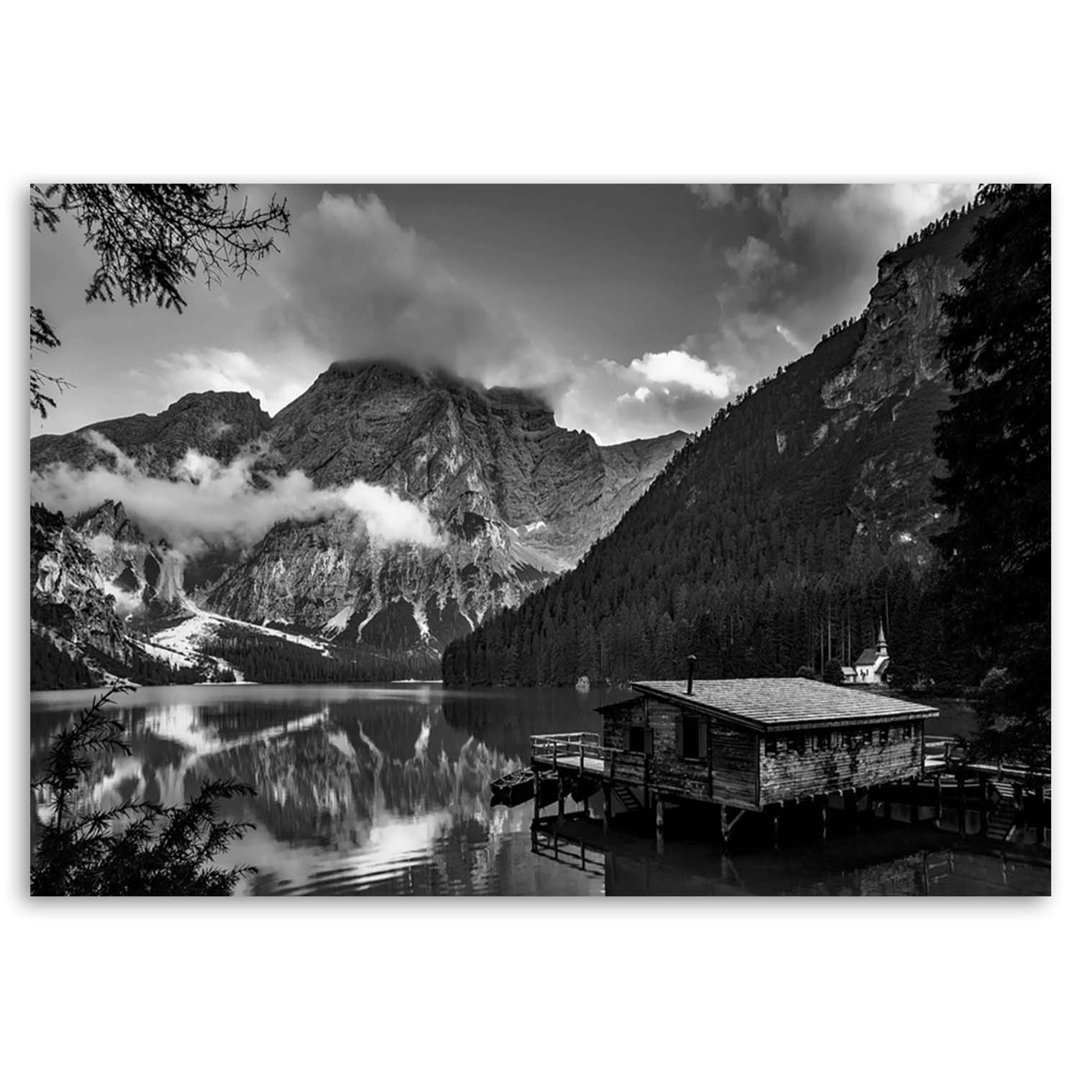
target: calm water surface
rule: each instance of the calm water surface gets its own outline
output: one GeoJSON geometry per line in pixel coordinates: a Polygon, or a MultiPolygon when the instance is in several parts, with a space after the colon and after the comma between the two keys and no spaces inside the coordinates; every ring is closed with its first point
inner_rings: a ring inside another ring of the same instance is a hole
{"type": "MultiPolygon", "coordinates": [[[[233,846],[226,861],[254,864],[260,871],[240,888],[249,893],[596,895],[607,893],[805,893],[1046,892],[1050,871],[953,848],[941,833],[897,825],[869,837],[841,837],[778,854],[750,851],[729,858],[704,839],[673,837],[658,851],[653,837],[630,832],[604,835],[600,822],[573,822],[564,837],[532,836],[532,806],[490,807],[490,781],[527,763],[531,734],[599,728],[598,705],[627,696],[625,691],[540,689],[459,691],[432,684],[398,684],[382,686],[199,686],[143,688],[121,697],[111,709],[125,726],[133,753],[96,766],[87,798],[105,805],[130,797],[177,803],[195,793],[204,777],[238,778],[253,784],[259,795],[230,810],[258,827],[233,846]]],[[[38,774],[51,736],[93,699],[90,691],[35,692],[31,701],[32,773],[38,774]]]]}

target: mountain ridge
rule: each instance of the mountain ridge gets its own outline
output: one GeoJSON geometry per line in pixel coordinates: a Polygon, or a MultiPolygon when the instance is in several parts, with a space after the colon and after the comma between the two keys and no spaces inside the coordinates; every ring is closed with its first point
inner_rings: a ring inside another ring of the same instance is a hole
{"type": "Polygon", "coordinates": [[[442,545],[429,549],[414,543],[384,545],[358,534],[355,520],[346,511],[320,513],[303,520],[284,516],[242,552],[210,543],[192,552],[176,552],[147,521],[152,512],[118,498],[88,508],[71,523],[100,558],[100,582],[122,602],[162,619],[182,613],[186,602],[246,624],[291,627],[349,650],[386,659],[397,655],[428,666],[421,673],[435,674],[444,644],[571,567],[597,538],[611,528],[688,436],[681,432],[601,448],[589,434],[559,428],[551,408],[536,391],[484,387],[439,371],[421,373],[397,361],[371,360],[333,363],[308,389],[271,419],[249,394],[211,391],[186,395],[157,415],[118,418],[61,436],[40,436],[30,442],[32,474],[67,469],[121,471],[137,485],[143,476],[180,483],[189,451],[246,470],[255,490],[298,470],[320,491],[338,491],[362,481],[423,509],[440,531],[442,545]]]}

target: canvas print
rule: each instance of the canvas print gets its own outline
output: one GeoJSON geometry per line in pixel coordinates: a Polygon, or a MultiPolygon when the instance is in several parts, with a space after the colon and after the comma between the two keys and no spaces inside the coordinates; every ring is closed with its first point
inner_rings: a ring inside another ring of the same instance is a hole
{"type": "Polygon", "coordinates": [[[1050,185],[908,182],[872,184],[34,184],[30,191],[30,892],[40,895],[1048,895],[1051,881],[1050,630],[1050,185]]]}

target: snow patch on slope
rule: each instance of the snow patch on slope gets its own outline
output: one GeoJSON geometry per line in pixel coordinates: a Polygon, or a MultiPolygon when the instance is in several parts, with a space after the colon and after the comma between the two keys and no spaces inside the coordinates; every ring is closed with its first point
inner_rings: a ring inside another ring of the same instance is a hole
{"type": "Polygon", "coordinates": [[[185,662],[187,666],[194,666],[204,655],[214,658],[220,666],[230,667],[240,680],[241,672],[213,655],[214,633],[218,627],[238,627],[255,634],[279,638],[312,650],[327,658],[332,655],[327,645],[306,636],[287,632],[206,611],[197,607],[186,597],[181,603],[189,614],[182,621],[152,635],[146,651],[155,650],[152,654],[174,663],[185,662]]]}

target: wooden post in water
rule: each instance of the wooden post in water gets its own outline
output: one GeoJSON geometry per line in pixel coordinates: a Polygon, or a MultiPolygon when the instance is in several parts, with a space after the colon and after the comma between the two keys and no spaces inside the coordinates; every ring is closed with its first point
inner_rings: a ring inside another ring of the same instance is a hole
{"type": "MultiPolygon", "coordinates": [[[[849,825],[854,827],[857,819],[857,800],[855,790],[843,792],[845,817],[849,825]]],[[[868,792],[868,808],[870,805],[868,792]]]]}
{"type": "Polygon", "coordinates": [[[935,825],[940,827],[942,816],[942,800],[941,779],[940,774],[936,774],[934,781],[935,803],[935,825]]]}
{"type": "Polygon", "coordinates": [[[662,799],[656,797],[655,804],[655,825],[657,834],[662,834],[664,830],[664,804],[662,799]]]}
{"type": "Polygon", "coordinates": [[[963,772],[959,768],[956,774],[957,780],[959,831],[961,836],[966,835],[966,802],[965,779],[963,772]]]}
{"type": "Polygon", "coordinates": [[[919,782],[917,777],[912,777],[910,781],[910,793],[909,820],[910,824],[918,824],[919,820],[919,782]]]}
{"type": "Polygon", "coordinates": [[[823,842],[827,839],[828,827],[828,795],[826,794],[819,797],[820,811],[820,822],[821,838],[823,842]]]}
{"type": "Polygon", "coordinates": [[[981,776],[978,783],[979,795],[979,804],[980,834],[984,836],[988,828],[988,806],[989,798],[988,794],[989,782],[985,776],[981,776]]]}
{"type": "Polygon", "coordinates": [[[772,808],[771,815],[772,837],[774,851],[780,851],[780,816],[782,805],[778,804],[772,808]]]}
{"type": "Polygon", "coordinates": [[[612,795],[610,783],[605,783],[603,789],[603,822],[604,831],[606,832],[611,821],[612,815],[612,795]]]}
{"type": "Polygon", "coordinates": [[[565,809],[565,791],[563,778],[560,772],[558,779],[558,802],[557,815],[560,822],[564,819],[565,809]]]}
{"type": "Polygon", "coordinates": [[[539,820],[541,811],[541,777],[538,769],[533,769],[534,781],[534,809],[533,818],[534,822],[539,820]]]}

